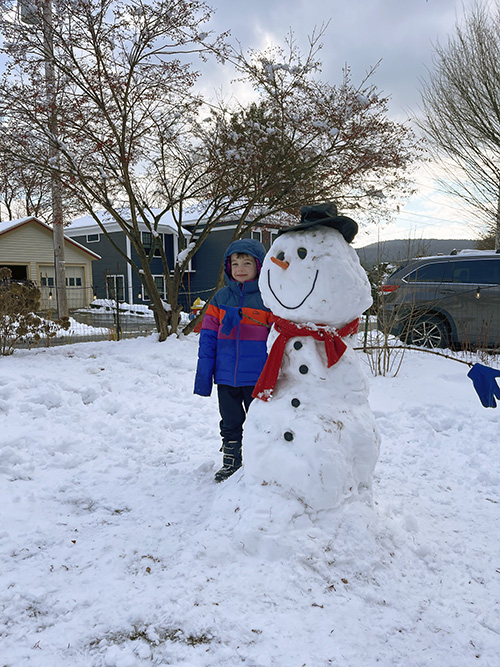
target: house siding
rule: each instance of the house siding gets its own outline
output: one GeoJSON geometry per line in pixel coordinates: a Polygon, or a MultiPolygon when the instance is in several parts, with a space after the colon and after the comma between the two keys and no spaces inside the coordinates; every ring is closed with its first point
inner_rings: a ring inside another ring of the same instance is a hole
{"type": "MultiPolygon", "coordinates": [[[[124,300],[133,303],[150,303],[144,293],[140,279],[136,272],[130,269],[129,264],[114,246],[112,242],[126,254],[127,250],[125,233],[118,231],[109,233],[109,237],[100,231],[99,241],[87,242],[87,234],[72,237],[75,241],[97,253],[101,256],[101,260],[97,261],[93,266],[93,284],[94,292],[97,298],[108,298],[106,287],[106,277],[117,275],[123,276],[124,282],[124,300]]],[[[164,248],[169,267],[174,268],[174,234],[163,233],[164,248]]],[[[153,257],[150,264],[153,275],[163,275],[163,270],[161,257],[153,257]]],[[[131,247],[130,252],[132,261],[139,266],[139,259],[136,251],[131,247]]]]}
{"type": "MultiPolygon", "coordinates": [[[[172,271],[174,267],[174,235],[170,234],[164,233],[163,237],[164,241],[164,249],[169,269],[172,271]]],[[[135,302],[140,302],[149,303],[148,297],[143,291],[141,282],[137,273],[133,272],[132,278],[133,282],[133,293],[135,302]],[[139,294],[141,294],[141,298],[137,298],[139,294]]],[[[163,275],[163,267],[161,257],[153,257],[150,263],[151,270],[153,275],[163,275]]],[[[131,255],[134,262],[138,264],[139,260],[138,255],[133,247],[131,250],[131,255]]]]}
{"type": "MultiPolygon", "coordinates": [[[[48,296],[50,290],[41,286],[41,275],[54,277],[54,255],[52,234],[50,230],[35,221],[31,221],[14,228],[0,235],[0,266],[10,265],[27,266],[27,279],[33,281],[41,287],[42,294],[41,309],[46,310],[51,307],[48,296]]],[[[73,288],[73,293],[68,298],[70,307],[81,307],[89,304],[92,298],[91,279],[92,270],[91,265],[92,260],[88,254],[66,240],[65,245],[65,264],[71,274],[79,275],[82,279],[82,286],[78,288],[73,288]]],[[[0,233],[2,228],[0,223],[0,233]]]]}
{"type": "Polygon", "coordinates": [[[114,247],[113,243],[125,253],[126,251],[126,242],[125,235],[121,232],[114,232],[110,234],[111,240],[101,232],[98,242],[94,242],[88,243],[86,234],[79,236],[72,236],[73,240],[95,252],[102,258],[94,263],[92,269],[92,286],[96,297],[102,299],[107,298],[106,285],[106,280],[107,276],[116,275],[124,275],[125,289],[128,290],[127,271],[127,262],[114,247]]]}
{"type": "Polygon", "coordinates": [[[186,281],[186,290],[184,293],[184,301],[191,305],[198,297],[204,301],[210,298],[216,286],[225,251],[233,239],[234,228],[216,229],[212,230],[200,248],[193,257],[193,272],[188,275],[186,281]]]}

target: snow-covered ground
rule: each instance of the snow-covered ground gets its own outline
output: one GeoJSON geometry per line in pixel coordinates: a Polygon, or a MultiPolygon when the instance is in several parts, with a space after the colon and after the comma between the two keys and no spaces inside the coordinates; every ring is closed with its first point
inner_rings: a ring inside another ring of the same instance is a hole
{"type": "Polygon", "coordinates": [[[85,343],[49,349],[21,350],[0,361],[0,560],[0,667],[133,667],[146,665],[280,667],[443,667],[498,666],[500,651],[500,409],[483,409],[462,364],[420,352],[407,352],[397,377],[370,377],[371,403],[382,438],[381,455],[375,471],[373,507],[354,501],[320,517],[305,516],[286,537],[267,535],[268,550],[250,551],[232,529],[239,509],[231,504],[231,485],[241,484],[241,471],[221,486],[212,481],[220,462],[216,395],[208,399],[192,395],[197,336],[157,344],[155,336],[118,342],[85,343]]]}

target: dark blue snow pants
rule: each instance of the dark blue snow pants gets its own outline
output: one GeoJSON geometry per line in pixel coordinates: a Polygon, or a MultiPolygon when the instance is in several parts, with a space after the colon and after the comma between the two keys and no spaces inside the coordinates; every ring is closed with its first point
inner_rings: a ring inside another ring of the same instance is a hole
{"type": "Polygon", "coordinates": [[[236,441],[241,443],[243,430],[243,426],[249,406],[252,401],[253,386],[235,387],[227,385],[218,384],[217,387],[219,407],[219,411],[221,416],[220,427],[220,431],[223,441],[236,441]]]}

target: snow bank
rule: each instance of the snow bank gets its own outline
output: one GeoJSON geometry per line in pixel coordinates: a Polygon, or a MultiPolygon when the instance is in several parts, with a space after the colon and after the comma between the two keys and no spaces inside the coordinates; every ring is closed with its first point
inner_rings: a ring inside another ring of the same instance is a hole
{"type": "MultiPolygon", "coordinates": [[[[461,364],[422,353],[407,353],[399,376],[370,378],[371,403],[382,438],[380,459],[375,471],[373,507],[356,501],[328,514],[319,527],[304,514],[279,544],[270,533],[261,538],[269,545],[266,554],[255,557],[227,528],[226,516],[238,514],[238,506],[231,502],[231,486],[215,485],[212,474],[220,462],[216,398],[192,396],[197,336],[158,344],[155,336],[117,342],[87,343],[47,349],[17,351],[14,356],[0,359],[0,495],[3,522],[0,527],[1,665],[47,667],[136,667],[144,665],[290,667],[372,667],[497,666],[500,649],[500,595],[498,514],[500,487],[498,438],[500,410],[483,410],[461,364]]],[[[256,489],[256,510],[264,510],[256,489]]]]}

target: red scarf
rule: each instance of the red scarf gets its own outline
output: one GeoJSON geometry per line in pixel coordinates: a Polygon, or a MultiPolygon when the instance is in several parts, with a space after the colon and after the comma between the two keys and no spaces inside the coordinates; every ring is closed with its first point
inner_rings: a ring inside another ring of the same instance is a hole
{"type": "Polygon", "coordinates": [[[332,330],[320,325],[316,327],[302,327],[292,322],[278,317],[273,317],[274,325],[279,334],[272,347],[265,365],[252,394],[256,398],[266,401],[270,399],[278,377],[286,342],[291,338],[299,336],[311,336],[317,340],[324,341],[326,351],[328,368],[337,363],[344,353],[347,347],[342,338],[358,332],[359,318],[353,321],[339,330],[332,330]]]}

